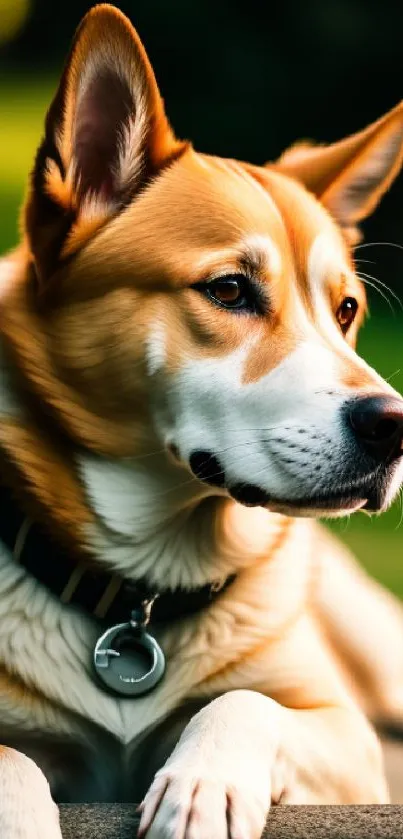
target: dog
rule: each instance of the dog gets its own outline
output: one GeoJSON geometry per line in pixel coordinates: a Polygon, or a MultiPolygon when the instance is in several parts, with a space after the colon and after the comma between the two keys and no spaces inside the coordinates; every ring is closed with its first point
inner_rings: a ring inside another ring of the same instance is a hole
{"type": "Polygon", "coordinates": [[[199,153],[172,132],[146,51],[128,19],[113,6],[99,5],[87,14],[78,30],[45,126],[23,209],[21,244],[1,261],[1,374],[0,407],[1,504],[0,541],[1,781],[0,822],[2,839],[61,839],[57,803],[61,801],[141,801],[139,835],[152,839],[259,839],[271,804],[387,803],[388,795],[381,748],[373,723],[383,719],[400,725],[403,712],[403,615],[400,603],[369,578],[316,518],[386,510],[402,484],[403,399],[355,353],[357,331],[366,313],[365,292],[355,273],[352,246],[359,235],[359,223],[371,213],[401,168],[403,156],[403,103],[364,130],[330,146],[295,145],[273,164],[259,166],[199,153]]]}

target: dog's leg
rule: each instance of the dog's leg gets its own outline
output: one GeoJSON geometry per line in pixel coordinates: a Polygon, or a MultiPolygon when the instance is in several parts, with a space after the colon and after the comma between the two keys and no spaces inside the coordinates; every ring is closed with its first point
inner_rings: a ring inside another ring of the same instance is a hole
{"type": "Polygon", "coordinates": [[[393,724],[403,730],[403,606],[394,596],[375,581],[359,566],[348,550],[323,529],[318,528],[315,545],[316,569],[313,581],[312,592],[313,607],[320,626],[346,671],[346,675],[357,683],[358,690],[366,711],[375,720],[393,724]]]}
{"type": "Polygon", "coordinates": [[[250,691],[234,691],[214,700],[194,717],[185,730],[177,746],[165,765],[157,774],[141,806],[142,814],[139,836],[146,834],[149,839],[260,839],[270,803],[308,804],[345,803],[383,803],[388,797],[383,777],[380,751],[377,740],[358,711],[345,708],[327,708],[299,711],[286,709],[263,695],[250,691]]]}
{"type": "Polygon", "coordinates": [[[48,782],[42,772],[32,760],[16,750],[6,747],[0,747],[0,833],[1,839],[45,839],[61,839],[58,810],[52,799],[48,782]]]}
{"type": "Polygon", "coordinates": [[[341,689],[332,690],[334,672],[330,677],[317,643],[309,644],[309,634],[305,634],[301,645],[300,634],[305,628],[297,626],[290,644],[288,637],[281,640],[273,660],[269,654],[255,662],[255,671],[259,673],[262,689],[272,678],[271,668],[276,671],[276,658],[282,659],[274,676],[278,683],[286,681],[287,685],[304,680],[304,689],[293,693],[300,700],[303,694],[307,700],[302,709],[285,707],[261,692],[239,690],[227,692],[207,705],[188,724],[164,767],[158,771],[141,807],[140,835],[150,839],[259,839],[271,803],[310,804],[353,803],[381,803],[388,800],[380,744],[366,719],[341,689]],[[312,698],[320,695],[324,698],[319,702],[312,698]]]}

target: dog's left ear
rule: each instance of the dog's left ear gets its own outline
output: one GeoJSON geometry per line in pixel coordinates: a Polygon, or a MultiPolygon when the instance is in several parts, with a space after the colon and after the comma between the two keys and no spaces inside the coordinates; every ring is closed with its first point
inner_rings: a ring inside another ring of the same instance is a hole
{"type": "Polygon", "coordinates": [[[138,35],[127,18],[113,6],[99,4],[88,13],[77,30],[59,87],[46,119],[45,137],[38,151],[25,213],[27,235],[39,279],[45,282],[60,257],[68,255],[78,248],[107,220],[128,203],[153,175],[179,154],[185,145],[175,139],[166,117],[163,104],[152,68],[138,35]]]}
{"type": "Polygon", "coordinates": [[[354,241],[360,236],[356,225],[372,212],[402,167],[403,157],[403,102],[397,107],[361,132],[328,146],[317,146],[306,144],[298,144],[286,151],[277,163],[276,168],[301,182],[316,195],[345,231],[349,239],[354,241]]]}

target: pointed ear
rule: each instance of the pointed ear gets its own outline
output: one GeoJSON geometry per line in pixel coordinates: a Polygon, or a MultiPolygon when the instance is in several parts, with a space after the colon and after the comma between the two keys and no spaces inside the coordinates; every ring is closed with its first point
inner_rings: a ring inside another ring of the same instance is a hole
{"type": "Polygon", "coordinates": [[[372,212],[402,167],[403,155],[403,103],[401,103],[382,118],[362,131],[330,146],[317,146],[306,144],[298,144],[285,152],[276,165],[277,169],[301,182],[316,195],[351,237],[358,233],[356,225],[372,212]]]}
{"type": "Polygon", "coordinates": [[[176,140],[168,123],[154,74],[139,37],[126,17],[114,7],[100,4],[88,13],[77,30],[59,87],[46,119],[45,137],[38,151],[25,213],[27,235],[39,278],[44,279],[52,272],[58,259],[72,253],[109,218],[130,201],[147,180],[183,151],[185,144],[176,140]]]}

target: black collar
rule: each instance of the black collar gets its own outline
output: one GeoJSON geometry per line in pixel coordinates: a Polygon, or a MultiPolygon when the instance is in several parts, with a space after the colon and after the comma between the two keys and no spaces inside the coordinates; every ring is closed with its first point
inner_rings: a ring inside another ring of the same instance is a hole
{"type": "MultiPolygon", "coordinates": [[[[139,606],[144,599],[156,593],[142,579],[133,583],[117,576],[76,561],[65,551],[59,548],[40,525],[28,519],[18,504],[12,497],[9,490],[0,487],[0,539],[12,552],[16,561],[63,602],[74,605],[109,625],[130,620],[131,611],[139,606]]],[[[232,573],[219,588],[211,584],[188,590],[182,589],[159,591],[152,609],[151,624],[164,623],[201,611],[214,601],[233,581],[236,575],[232,573]]]]}

